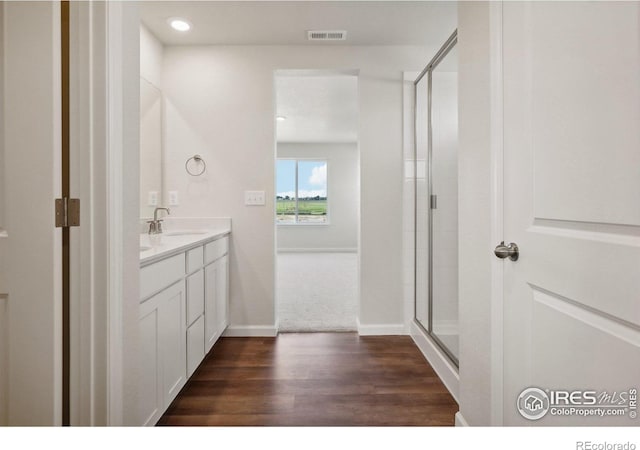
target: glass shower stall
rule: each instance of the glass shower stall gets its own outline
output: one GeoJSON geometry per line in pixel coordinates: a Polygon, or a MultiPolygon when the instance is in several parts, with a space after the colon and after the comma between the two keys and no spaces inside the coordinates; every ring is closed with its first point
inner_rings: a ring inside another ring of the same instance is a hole
{"type": "Polygon", "coordinates": [[[454,364],[458,366],[459,335],[458,330],[458,96],[457,32],[454,32],[414,82],[415,154],[415,206],[415,318],[417,323],[431,338],[454,364]]]}

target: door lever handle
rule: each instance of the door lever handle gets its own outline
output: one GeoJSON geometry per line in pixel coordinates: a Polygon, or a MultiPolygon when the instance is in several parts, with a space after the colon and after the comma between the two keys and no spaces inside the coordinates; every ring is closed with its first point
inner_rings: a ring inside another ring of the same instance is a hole
{"type": "Polygon", "coordinates": [[[503,259],[507,258],[507,257],[513,261],[517,261],[519,256],[519,250],[518,246],[514,243],[510,243],[507,247],[503,241],[495,247],[494,253],[498,258],[503,259]]]}

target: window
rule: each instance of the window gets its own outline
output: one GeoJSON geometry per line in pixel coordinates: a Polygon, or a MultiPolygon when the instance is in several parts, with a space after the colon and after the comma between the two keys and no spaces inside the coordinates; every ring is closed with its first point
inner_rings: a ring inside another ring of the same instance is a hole
{"type": "Polygon", "coordinates": [[[327,161],[310,160],[278,159],[277,164],[276,197],[276,215],[278,224],[328,224],[327,177],[327,161]]]}

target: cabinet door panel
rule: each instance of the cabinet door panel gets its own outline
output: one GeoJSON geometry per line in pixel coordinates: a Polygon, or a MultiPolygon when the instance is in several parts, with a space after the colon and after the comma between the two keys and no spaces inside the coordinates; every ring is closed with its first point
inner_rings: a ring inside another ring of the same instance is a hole
{"type": "Polygon", "coordinates": [[[139,372],[140,380],[139,384],[140,412],[141,422],[143,426],[154,425],[160,417],[164,410],[161,377],[161,357],[158,342],[159,325],[158,310],[153,309],[140,318],[139,325],[140,341],[139,372]]]}
{"type": "Polygon", "coordinates": [[[228,252],[229,248],[229,238],[226,236],[216,240],[205,245],[205,264],[211,263],[221,257],[228,252]]]}
{"type": "Polygon", "coordinates": [[[186,382],[186,343],[185,290],[183,281],[168,289],[160,294],[166,296],[159,308],[160,330],[160,342],[163,359],[163,388],[165,409],[169,405],[186,382]]]}
{"type": "Polygon", "coordinates": [[[187,329],[187,376],[190,377],[194,372],[204,358],[205,353],[204,322],[204,316],[202,315],[187,329]]]}
{"type": "Polygon", "coordinates": [[[183,278],[185,274],[185,254],[182,253],[144,267],[140,271],[140,298],[143,300],[151,296],[174,283],[183,278]]]}
{"type": "Polygon", "coordinates": [[[201,270],[187,277],[187,327],[192,324],[201,316],[204,311],[204,274],[203,270],[201,270]]]}
{"type": "Polygon", "coordinates": [[[197,270],[203,266],[204,258],[204,247],[201,246],[188,251],[186,255],[186,266],[187,274],[191,273],[197,270]]]}
{"type": "Polygon", "coordinates": [[[205,267],[205,352],[209,352],[215,342],[217,330],[216,311],[216,302],[218,278],[217,272],[217,264],[213,263],[205,267]]]}
{"type": "Polygon", "coordinates": [[[217,267],[216,274],[217,278],[216,291],[216,302],[217,324],[217,333],[220,334],[225,330],[228,324],[228,256],[226,255],[216,262],[217,267]]]}

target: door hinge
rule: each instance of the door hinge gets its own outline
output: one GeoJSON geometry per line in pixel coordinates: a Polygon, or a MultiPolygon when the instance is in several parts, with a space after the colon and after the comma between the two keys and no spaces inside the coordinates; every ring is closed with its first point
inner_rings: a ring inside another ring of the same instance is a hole
{"type": "Polygon", "coordinates": [[[430,209],[437,209],[437,195],[431,195],[430,198],[430,209]]]}
{"type": "Polygon", "coordinates": [[[80,200],[67,198],[55,199],[55,227],[75,227],[80,225],[80,200]]]}

